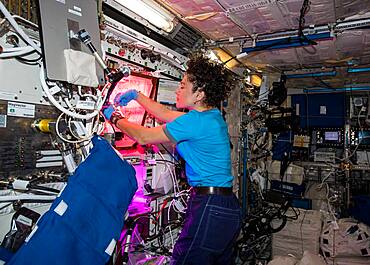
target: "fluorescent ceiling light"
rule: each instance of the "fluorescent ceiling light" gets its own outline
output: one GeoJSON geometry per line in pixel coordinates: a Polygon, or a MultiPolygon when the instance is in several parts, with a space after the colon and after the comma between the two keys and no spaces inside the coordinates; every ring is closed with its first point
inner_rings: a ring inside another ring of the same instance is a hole
{"type": "Polygon", "coordinates": [[[250,84],[251,82],[254,86],[259,87],[260,87],[262,82],[262,78],[261,76],[256,74],[252,74],[250,77],[250,84]]]}
{"type": "Polygon", "coordinates": [[[157,4],[151,1],[152,2],[141,0],[115,0],[123,6],[145,19],[152,24],[157,27],[167,32],[171,32],[173,30],[174,26],[173,20],[174,16],[157,4]]]}
{"type": "Polygon", "coordinates": [[[238,60],[233,59],[233,57],[229,54],[220,48],[216,48],[212,50],[216,53],[216,54],[219,59],[225,64],[227,68],[232,69],[232,68],[237,66],[241,64],[237,61],[238,60]]]}
{"type": "Polygon", "coordinates": [[[249,55],[248,54],[247,52],[242,52],[244,53],[241,53],[237,55],[236,54],[236,59],[241,59],[249,55]]]}
{"type": "Polygon", "coordinates": [[[207,52],[207,57],[211,60],[221,63],[223,62],[219,59],[219,58],[214,51],[210,50],[207,52]]]}
{"type": "Polygon", "coordinates": [[[190,20],[194,20],[203,21],[208,19],[220,13],[218,12],[206,12],[208,13],[203,13],[195,15],[187,16],[186,15],[185,19],[190,20]]]}

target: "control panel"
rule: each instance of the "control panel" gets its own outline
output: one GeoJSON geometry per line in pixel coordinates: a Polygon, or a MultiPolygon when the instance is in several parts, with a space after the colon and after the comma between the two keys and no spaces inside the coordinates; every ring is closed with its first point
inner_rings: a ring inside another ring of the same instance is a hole
{"type": "Polygon", "coordinates": [[[339,147],[343,146],[344,142],[344,133],[342,128],[319,128],[317,129],[313,129],[312,132],[312,144],[315,145],[323,147],[339,147]]]}
{"type": "Polygon", "coordinates": [[[103,48],[108,56],[112,56],[145,68],[151,71],[156,71],[159,77],[162,75],[179,80],[182,79],[184,68],[187,58],[184,56],[164,46],[157,42],[146,37],[132,29],[109,17],[105,16],[105,27],[101,34],[104,36],[103,43],[103,48]]]}
{"type": "Polygon", "coordinates": [[[350,118],[362,118],[367,116],[368,114],[368,103],[369,99],[367,95],[363,95],[365,96],[360,96],[350,97],[350,106],[349,104],[350,110],[350,118]]]}
{"type": "Polygon", "coordinates": [[[350,143],[352,146],[356,146],[359,145],[363,147],[369,147],[370,145],[370,130],[368,129],[364,129],[362,130],[358,128],[352,128],[350,136],[350,143]]]}

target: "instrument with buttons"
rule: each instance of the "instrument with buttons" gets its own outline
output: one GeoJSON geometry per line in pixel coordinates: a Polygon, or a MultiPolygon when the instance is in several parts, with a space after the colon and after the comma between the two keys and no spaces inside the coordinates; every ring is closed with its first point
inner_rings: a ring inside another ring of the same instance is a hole
{"type": "Polygon", "coordinates": [[[359,145],[363,147],[369,147],[370,145],[370,131],[369,129],[363,130],[358,129],[360,128],[352,128],[350,136],[350,142],[351,146],[357,146],[359,145]]]}
{"type": "Polygon", "coordinates": [[[344,140],[344,136],[343,129],[341,128],[317,128],[319,129],[314,129],[312,132],[312,144],[323,147],[339,147],[343,146],[344,140]]]}

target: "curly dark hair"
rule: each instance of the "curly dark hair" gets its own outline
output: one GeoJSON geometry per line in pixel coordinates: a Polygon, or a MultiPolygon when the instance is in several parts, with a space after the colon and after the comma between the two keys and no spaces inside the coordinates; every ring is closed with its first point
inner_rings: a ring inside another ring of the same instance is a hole
{"type": "Polygon", "coordinates": [[[186,72],[188,76],[189,81],[193,83],[193,92],[198,91],[196,90],[204,91],[205,97],[203,101],[206,106],[213,107],[220,107],[221,102],[228,97],[230,92],[234,86],[234,82],[232,74],[221,64],[211,60],[200,54],[193,54],[187,64],[188,68],[186,72]]]}

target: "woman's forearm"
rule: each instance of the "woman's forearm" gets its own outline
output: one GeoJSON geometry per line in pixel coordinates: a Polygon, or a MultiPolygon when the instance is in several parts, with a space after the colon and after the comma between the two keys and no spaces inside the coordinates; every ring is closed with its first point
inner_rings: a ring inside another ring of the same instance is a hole
{"type": "Polygon", "coordinates": [[[184,114],[183,112],[175,111],[169,109],[165,106],[147,97],[141,93],[139,93],[137,98],[136,101],[147,111],[156,118],[162,121],[167,122],[171,121],[180,116],[184,114]]]}
{"type": "Polygon", "coordinates": [[[140,144],[153,144],[169,142],[170,141],[164,132],[162,127],[158,126],[153,128],[147,128],[143,126],[138,125],[128,121],[128,120],[124,118],[122,119],[121,119],[116,122],[116,126],[123,132],[135,140],[140,144]]]}

